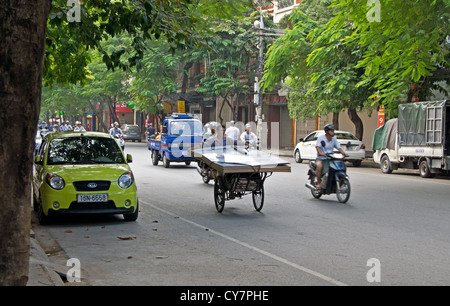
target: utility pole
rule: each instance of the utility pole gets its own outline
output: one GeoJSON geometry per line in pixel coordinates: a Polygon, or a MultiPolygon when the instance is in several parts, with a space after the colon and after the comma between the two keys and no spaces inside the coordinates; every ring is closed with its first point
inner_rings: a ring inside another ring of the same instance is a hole
{"type": "MultiPolygon", "coordinates": [[[[264,62],[264,50],[263,46],[264,24],[262,12],[262,6],[259,6],[260,11],[259,32],[259,46],[258,65],[257,72],[255,78],[255,89],[254,102],[257,107],[256,109],[257,121],[257,136],[259,141],[263,140],[262,139],[263,133],[262,115],[263,107],[263,101],[261,91],[261,81],[263,76],[264,62]]],[[[258,21],[255,22],[255,27],[258,27],[258,21]]]]}

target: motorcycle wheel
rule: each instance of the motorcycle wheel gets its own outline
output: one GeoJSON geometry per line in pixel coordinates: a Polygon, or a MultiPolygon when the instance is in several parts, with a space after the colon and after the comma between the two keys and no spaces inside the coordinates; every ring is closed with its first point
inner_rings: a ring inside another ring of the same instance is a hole
{"type": "Polygon", "coordinates": [[[208,184],[210,180],[209,173],[207,175],[203,176],[202,177],[203,182],[206,184],[208,184]]]}
{"type": "MultiPolygon", "coordinates": [[[[319,199],[322,195],[322,193],[315,190],[311,190],[311,193],[314,198],[319,199]]],[[[310,183],[311,183],[311,185],[315,186],[317,182],[315,179],[312,179],[310,183]]]]}
{"type": "Polygon", "coordinates": [[[345,203],[349,200],[350,196],[351,186],[350,188],[350,183],[348,179],[341,178],[340,180],[339,178],[339,184],[337,188],[336,193],[338,200],[341,203],[345,203]]]}

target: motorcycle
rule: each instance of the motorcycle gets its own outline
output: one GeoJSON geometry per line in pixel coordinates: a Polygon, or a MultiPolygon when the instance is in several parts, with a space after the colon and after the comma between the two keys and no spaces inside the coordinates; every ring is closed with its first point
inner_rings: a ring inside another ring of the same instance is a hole
{"type": "Polygon", "coordinates": [[[114,136],[116,141],[121,148],[123,152],[125,148],[125,142],[122,135],[121,134],[117,134],[114,136]]]}
{"type": "Polygon", "coordinates": [[[210,180],[214,180],[214,176],[213,172],[214,170],[206,165],[204,162],[198,161],[197,164],[197,168],[196,168],[198,172],[202,177],[202,181],[206,184],[208,184],[210,180]]]}
{"type": "Polygon", "coordinates": [[[328,172],[323,171],[322,176],[321,186],[320,190],[315,187],[317,183],[316,168],[316,162],[312,160],[309,164],[310,168],[308,172],[310,183],[306,183],[305,186],[310,189],[314,198],[319,199],[323,195],[336,194],[337,198],[340,203],[346,203],[350,197],[351,188],[349,178],[346,172],[346,167],[344,161],[344,157],[338,157],[335,152],[332,154],[327,154],[327,159],[329,162],[329,167],[328,172]]]}

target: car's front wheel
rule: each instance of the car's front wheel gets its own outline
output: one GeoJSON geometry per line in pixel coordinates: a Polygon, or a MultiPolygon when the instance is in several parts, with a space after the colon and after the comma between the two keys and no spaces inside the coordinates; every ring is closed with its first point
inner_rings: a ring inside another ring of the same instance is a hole
{"type": "Polygon", "coordinates": [[[136,207],[135,212],[134,212],[130,214],[124,214],[123,216],[126,222],[127,221],[136,221],[138,217],[139,211],[139,202],[138,200],[136,207]]]}
{"type": "Polygon", "coordinates": [[[301,157],[300,151],[297,149],[295,152],[294,156],[295,158],[296,163],[302,163],[303,159],[301,157]]]}
{"type": "Polygon", "coordinates": [[[46,225],[50,224],[51,219],[49,216],[45,215],[43,208],[41,199],[38,199],[37,206],[37,210],[38,220],[40,225],[46,225]]]}

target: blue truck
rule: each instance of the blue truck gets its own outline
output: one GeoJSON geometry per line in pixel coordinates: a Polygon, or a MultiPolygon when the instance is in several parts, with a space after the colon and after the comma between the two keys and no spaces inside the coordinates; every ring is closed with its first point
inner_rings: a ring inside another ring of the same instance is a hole
{"type": "Polygon", "coordinates": [[[196,119],[193,115],[187,114],[173,114],[166,117],[163,122],[160,140],[151,138],[148,139],[148,148],[151,152],[152,164],[156,166],[161,160],[165,168],[169,167],[171,162],[183,162],[187,165],[196,160],[195,158],[190,156],[189,149],[200,146],[203,139],[203,126],[200,120],[196,119]]]}

